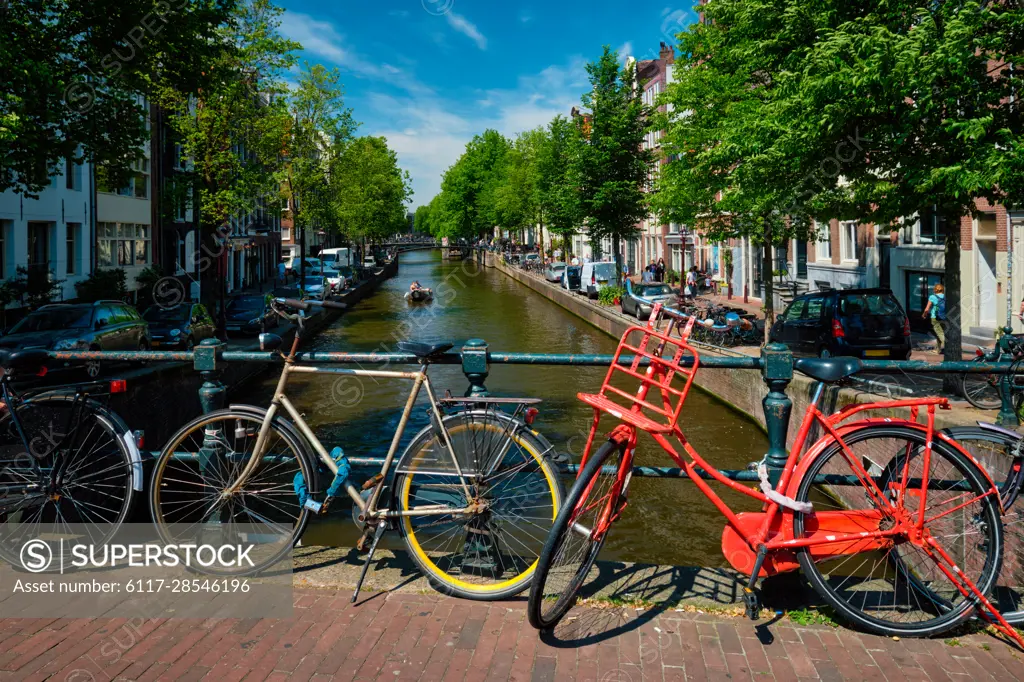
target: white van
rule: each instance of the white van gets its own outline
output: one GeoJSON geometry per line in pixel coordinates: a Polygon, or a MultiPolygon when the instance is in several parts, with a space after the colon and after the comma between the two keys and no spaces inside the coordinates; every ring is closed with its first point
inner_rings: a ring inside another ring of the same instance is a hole
{"type": "Polygon", "coordinates": [[[351,257],[352,259],[350,248],[329,248],[321,251],[320,256],[325,268],[339,270],[343,267],[352,267],[351,257]]]}
{"type": "Polygon", "coordinates": [[[585,263],[582,267],[580,292],[585,292],[588,298],[596,299],[600,290],[606,286],[614,285],[616,277],[616,270],[614,261],[603,261],[599,262],[591,262],[585,263]]]}

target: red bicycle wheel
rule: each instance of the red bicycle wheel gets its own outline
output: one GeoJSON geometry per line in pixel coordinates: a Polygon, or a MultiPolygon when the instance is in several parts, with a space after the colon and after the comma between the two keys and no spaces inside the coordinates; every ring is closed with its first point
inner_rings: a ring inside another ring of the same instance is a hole
{"type": "Polygon", "coordinates": [[[528,601],[528,615],[531,625],[538,629],[549,629],[558,623],[575,603],[580,590],[583,586],[607,537],[611,525],[621,512],[630,475],[602,475],[602,467],[609,466],[620,471],[626,444],[608,440],[586,462],[555,520],[539,558],[528,601]]]}

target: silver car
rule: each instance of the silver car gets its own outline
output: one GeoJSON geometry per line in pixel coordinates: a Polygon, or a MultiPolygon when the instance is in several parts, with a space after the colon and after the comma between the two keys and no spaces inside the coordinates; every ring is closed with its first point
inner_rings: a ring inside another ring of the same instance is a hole
{"type": "Polygon", "coordinates": [[[638,320],[645,321],[649,318],[654,303],[659,302],[665,305],[674,305],[677,299],[677,294],[669,285],[661,283],[647,284],[632,285],[631,289],[621,298],[621,309],[624,314],[635,316],[638,320]]]}
{"type": "Polygon", "coordinates": [[[556,262],[548,265],[545,270],[545,279],[550,282],[561,282],[563,274],[567,265],[562,262],[556,262]]]}

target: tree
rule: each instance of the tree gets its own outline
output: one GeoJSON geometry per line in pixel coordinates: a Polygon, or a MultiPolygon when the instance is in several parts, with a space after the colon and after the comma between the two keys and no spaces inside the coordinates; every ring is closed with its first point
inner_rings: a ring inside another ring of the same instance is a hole
{"type": "Polygon", "coordinates": [[[501,184],[502,171],[510,146],[508,140],[495,130],[486,130],[483,134],[475,136],[467,145],[465,152],[445,173],[442,180],[440,207],[434,235],[440,237],[471,238],[489,233],[498,222],[496,195],[501,184]]]}
{"type": "Polygon", "coordinates": [[[199,262],[202,279],[201,291],[208,305],[215,288],[223,291],[224,274],[213,266],[223,263],[223,244],[232,219],[240,220],[259,209],[264,202],[276,202],[280,191],[280,160],[287,145],[290,120],[285,98],[284,73],[294,62],[293,52],[299,45],[282,37],[278,30],[282,10],[267,0],[240,0],[229,22],[218,29],[216,36],[220,49],[204,67],[210,75],[206,85],[195,94],[171,88],[156,89],[159,103],[168,111],[168,121],[182,144],[184,156],[189,160],[192,170],[184,176],[197,198],[201,232],[199,262]]]}
{"type": "Polygon", "coordinates": [[[329,70],[319,64],[311,66],[306,64],[300,76],[298,85],[291,97],[291,134],[288,143],[287,170],[285,174],[286,188],[295,228],[301,236],[300,280],[305,278],[305,228],[316,225],[336,229],[337,223],[335,212],[337,205],[330,182],[333,167],[337,166],[345,147],[356,127],[351,111],[344,106],[343,90],[340,84],[340,75],[337,69],[329,70]]]}
{"type": "Polygon", "coordinates": [[[619,240],[634,235],[637,223],[648,216],[646,189],[652,165],[656,160],[654,153],[643,144],[651,111],[643,102],[634,62],[621,67],[617,52],[606,46],[600,58],[586,66],[592,88],[582,96],[583,107],[590,110],[579,118],[579,125],[586,123],[588,130],[579,154],[575,157],[581,204],[592,239],[611,237],[617,274],[621,280],[622,262],[619,240]]]}
{"type": "Polygon", "coordinates": [[[356,138],[347,144],[332,171],[331,180],[335,205],[334,209],[341,231],[353,238],[366,242],[384,238],[404,229],[406,222],[406,204],[412,194],[409,175],[399,167],[396,153],[388,147],[386,139],[382,137],[363,136],[356,138]]]}
{"type": "Polygon", "coordinates": [[[577,174],[582,164],[578,159],[582,152],[584,140],[579,127],[559,114],[549,123],[544,143],[541,147],[537,158],[539,202],[548,221],[550,231],[563,237],[563,251],[567,259],[571,251],[570,240],[582,224],[582,208],[580,200],[580,179],[577,174]]]}
{"type": "Polygon", "coordinates": [[[541,204],[539,200],[537,158],[539,150],[544,141],[544,133],[542,129],[520,133],[512,144],[500,167],[496,172],[494,189],[490,196],[494,203],[490,211],[494,218],[495,225],[511,230],[521,229],[535,224],[543,227],[544,218],[541,204]]]}
{"type": "Polygon", "coordinates": [[[220,50],[217,37],[231,13],[236,0],[46,0],[0,3],[0,58],[6,83],[0,94],[0,191],[12,190],[30,196],[44,188],[55,171],[69,158],[106,165],[117,180],[123,180],[132,159],[147,137],[139,94],[165,87],[193,93],[206,82],[206,66],[220,50]]]}

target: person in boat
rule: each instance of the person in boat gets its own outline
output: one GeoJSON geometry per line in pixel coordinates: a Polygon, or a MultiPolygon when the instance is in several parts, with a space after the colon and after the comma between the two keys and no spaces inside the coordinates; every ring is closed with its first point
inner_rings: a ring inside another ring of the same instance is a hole
{"type": "Polygon", "coordinates": [[[420,291],[429,295],[433,292],[428,288],[422,287],[418,281],[415,281],[410,284],[410,293],[420,291]]]}

